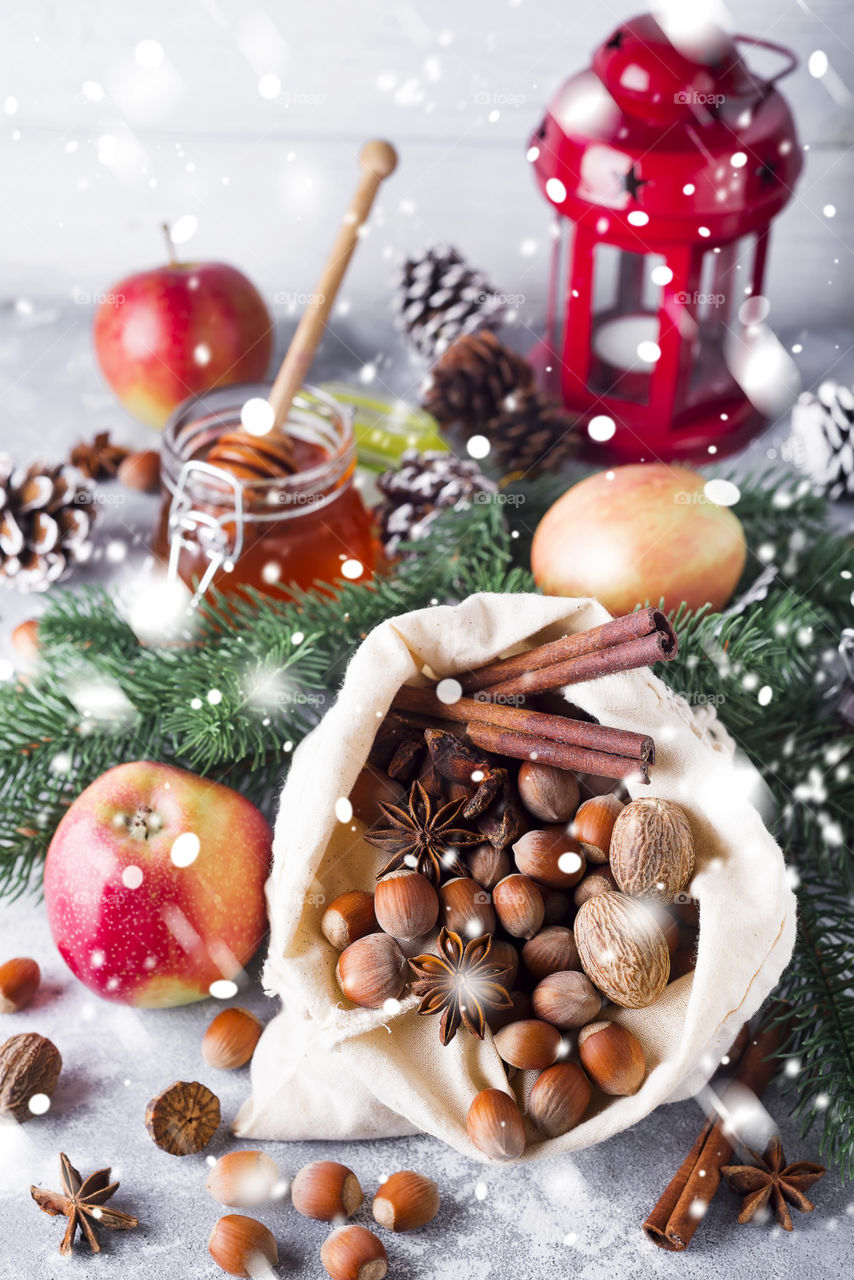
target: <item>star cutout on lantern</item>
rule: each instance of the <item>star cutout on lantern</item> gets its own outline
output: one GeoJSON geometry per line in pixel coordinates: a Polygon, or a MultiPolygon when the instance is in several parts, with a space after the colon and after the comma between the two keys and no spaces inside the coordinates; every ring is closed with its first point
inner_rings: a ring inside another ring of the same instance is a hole
{"type": "Polygon", "coordinates": [[[637,172],[636,165],[632,164],[628,172],[621,175],[624,191],[628,193],[634,200],[638,200],[638,193],[641,187],[648,184],[649,180],[642,179],[637,172]]]}
{"type": "Polygon", "coordinates": [[[754,171],[759,178],[762,186],[774,184],[777,180],[777,167],[776,163],[773,159],[767,158],[754,171]]]}
{"type": "Polygon", "coordinates": [[[604,48],[611,49],[620,49],[622,46],[624,38],[624,33],[622,29],[618,29],[606,43],[604,48]]]}

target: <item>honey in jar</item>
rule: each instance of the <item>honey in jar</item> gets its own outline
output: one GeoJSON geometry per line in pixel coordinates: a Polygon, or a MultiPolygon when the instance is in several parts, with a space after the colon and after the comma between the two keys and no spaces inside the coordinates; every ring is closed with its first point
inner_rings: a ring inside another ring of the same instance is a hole
{"type": "Polygon", "coordinates": [[[163,499],[154,538],[154,554],[201,594],[212,586],[226,592],[250,589],[280,595],[293,585],[304,589],[322,583],[370,578],[375,563],[370,517],[354,484],[356,455],[350,410],[325,392],[307,386],[296,396],[283,429],[259,430],[247,408],[263,406],[269,388],[261,385],[235,385],[215,389],[180,406],[164,431],[162,454],[163,499]]]}

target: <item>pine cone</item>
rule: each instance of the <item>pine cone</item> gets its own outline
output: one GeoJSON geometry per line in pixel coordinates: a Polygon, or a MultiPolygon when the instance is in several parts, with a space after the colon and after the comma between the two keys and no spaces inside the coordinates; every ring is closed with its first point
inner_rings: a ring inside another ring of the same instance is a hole
{"type": "Polygon", "coordinates": [[[533,370],[525,360],[498,340],[492,332],[487,332],[458,339],[436,363],[422,386],[422,404],[444,426],[458,423],[466,428],[480,428],[501,412],[504,401],[510,393],[527,390],[533,383],[533,370]]]}
{"type": "Polygon", "coordinates": [[[566,410],[541,396],[532,389],[509,396],[501,412],[489,422],[484,432],[490,443],[490,460],[502,476],[515,472],[531,475],[543,470],[555,470],[576,452],[578,441],[576,421],[566,410]]]}
{"type": "Polygon", "coordinates": [[[94,480],[110,479],[116,476],[119,467],[129,452],[127,448],[111,443],[109,430],[96,434],[91,441],[81,441],[72,449],[69,459],[71,465],[79,469],[85,477],[94,480]]]}
{"type": "Polygon", "coordinates": [[[0,455],[0,578],[24,592],[47,590],[73,563],[86,561],[91,553],[90,533],[95,514],[91,499],[92,487],[76,470],[64,465],[46,467],[36,462],[27,468],[14,468],[8,455],[0,455]]]}
{"type": "Polygon", "coordinates": [[[783,447],[783,456],[808,474],[815,486],[833,500],[854,494],[854,391],[847,386],[828,381],[819,386],[818,394],[803,393],[793,408],[791,421],[792,435],[783,447]]]}
{"type": "Polygon", "coordinates": [[[475,462],[458,458],[450,452],[430,451],[422,453],[413,449],[402,454],[399,468],[386,471],[377,478],[377,485],[385,499],[374,511],[383,547],[390,558],[396,556],[401,542],[421,540],[441,509],[468,506],[478,493],[490,494],[496,492],[496,485],[481,473],[475,462]]]}
{"type": "Polygon", "coordinates": [[[487,325],[499,323],[505,308],[503,301],[481,273],[471,268],[452,247],[437,245],[406,261],[400,270],[393,304],[398,328],[402,329],[419,352],[433,360],[462,335],[474,332],[487,325]]]}

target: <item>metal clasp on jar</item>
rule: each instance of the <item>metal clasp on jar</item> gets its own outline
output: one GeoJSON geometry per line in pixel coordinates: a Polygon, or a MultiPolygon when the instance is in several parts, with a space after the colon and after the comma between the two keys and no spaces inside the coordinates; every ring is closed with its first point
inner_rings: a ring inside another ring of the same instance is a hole
{"type": "Polygon", "coordinates": [[[182,466],[170,507],[168,525],[170,547],[168,581],[177,582],[180,556],[183,549],[191,551],[201,548],[208,557],[208,564],[193,596],[190,607],[196,607],[219,569],[232,570],[242,550],[244,538],[244,519],[243,496],[240,482],[227,471],[202,461],[190,460],[182,466]],[[217,517],[194,506],[189,483],[194,476],[212,479],[219,485],[226,485],[233,492],[233,509],[217,517]],[[227,525],[233,526],[233,532],[229,532],[227,525]]]}

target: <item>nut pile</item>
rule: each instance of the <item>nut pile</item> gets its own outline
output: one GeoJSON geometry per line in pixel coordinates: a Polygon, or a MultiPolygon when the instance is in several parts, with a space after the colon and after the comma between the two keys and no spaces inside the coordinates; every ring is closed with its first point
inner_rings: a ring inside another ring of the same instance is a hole
{"type": "MultiPolygon", "coordinates": [[[[320,1248],[320,1261],[332,1280],[381,1280],[388,1272],[388,1254],[379,1236],[367,1227],[348,1221],[364,1203],[364,1193],[355,1172],[332,1159],[310,1163],[297,1172],[290,1187],[292,1205],[301,1215],[334,1226],[320,1248]]],[[[212,1168],[205,1187],[222,1206],[245,1208],[275,1202],[287,1190],[274,1161],[261,1151],[233,1151],[220,1158],[212,1168]]],[[[231,1275],[246,1277],[263,1273],[277,1262],[278,1248],[271,1230],[258,1220],[238,1214],[226,1214],[216,1222],[209,1238],[209,1251],[221,1269],[231,1275]]],[[[440,1205],[437,1183],[414,1170],[396,1171],[382,1182],[370,1206],[375,1223],[395,1233],[421,1229],[437,1215],[440,1205]]]]}
{"type": "MultiPolygon", "coordinates": [[[[534,759],[521,763],[478,750],[467,737],[392,715],[381,728],[367,767],[360,774],[350,798],[355,815],[368,826],[364,838],[383,854],[374,893],[356,889],[338,896],[323,913],[320,929],[338,954],[335,976],[342,994],[356,1006],[393,1011],[408,993],[420,997],[419,1014],[439,1016],[440,1043],[448,1044],[459,1031],[483,1038],[488,1027],[508,1073],[538,1073],[527,1093],[527,1119],[543,1137],[557,1137],[580,1123],[596,1089],[615,1096],[638,1091],[648,1070],[641,1044],[614,1019],[608,1005],[637,1010],[655,1003],[668,983],[693,969],[698,923],[696,904],[684,893],[694,871],[694,846],[689,822],[678,805],[652,796],[625,803],[614,793],[597,794],[600,779],[586,779],[587,798],[580,803],[585,778],[534,759]]],[[[513,1093],[489,1088],[473,1099],[467,1122],[471,1142],[493,1159],[516,1159],[525,1148],[526,1127],[513,1093]]]]}

